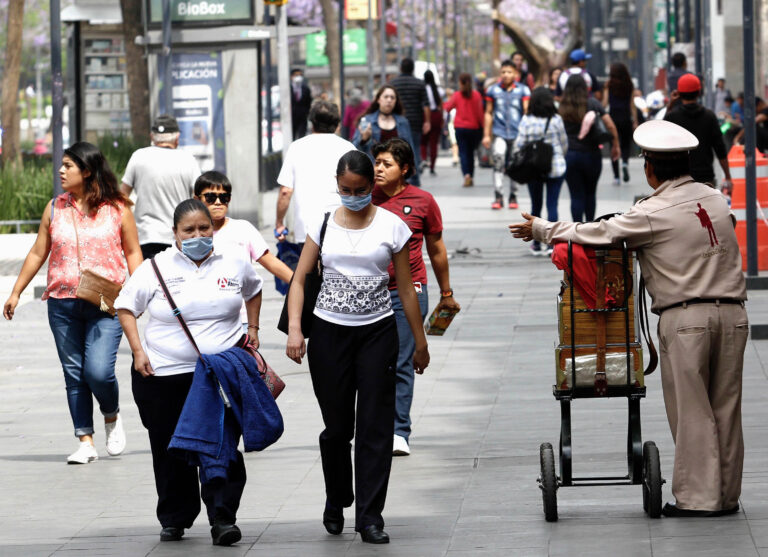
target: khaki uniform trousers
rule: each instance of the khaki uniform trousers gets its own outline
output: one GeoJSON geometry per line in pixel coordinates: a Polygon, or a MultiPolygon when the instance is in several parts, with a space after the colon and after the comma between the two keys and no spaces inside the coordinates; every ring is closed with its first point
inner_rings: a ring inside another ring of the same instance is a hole
{"type": "Polygon", "coordinates": [[[738,304],[696,304],[667,310],[661,314],[658,327],[663,391],[668,420],[676,447],[673,472],[672,491],[679,508],[711,511],[732,508],[737,505],[741,490],[744,447],[742,431],[741,410],[743,357],[748,335],[748,321],[745,309],[738,304]]]}

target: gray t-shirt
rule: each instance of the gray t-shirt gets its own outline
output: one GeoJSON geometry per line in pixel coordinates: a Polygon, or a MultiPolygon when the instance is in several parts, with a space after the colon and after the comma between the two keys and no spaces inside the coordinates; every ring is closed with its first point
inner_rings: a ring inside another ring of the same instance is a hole
{"type": "Polygon", "coordinates": [[[138,231],[139,243],[143,245],[150,243],[173,244],[173,212],[180,202],[192,197],[194,192],[194,183],[201,173],[196,159],[188,152],[183,150],[151,146],[140,149],[133,153],[126,167],[122,182],[133,188],[136,193],[136,203],[134,212],[138,231]]]}

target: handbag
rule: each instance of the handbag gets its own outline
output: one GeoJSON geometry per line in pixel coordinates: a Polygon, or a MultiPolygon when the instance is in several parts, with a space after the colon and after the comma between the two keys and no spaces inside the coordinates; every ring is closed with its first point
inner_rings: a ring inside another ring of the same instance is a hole
{"type": "Polygon", "coordinates": [[[545,141],[551,117],[547,119],[542,138],[526,143],[518,150],[513,153],[509,164],[506,169],[506,174],[514,181],[520,183],[526,183],[546,180],[551,170],[553,154],[553,147],[545,141]]]}
{"type": "MultiPolygon", "coordinates": [[[[249,343],[248,335],[243,335],[243,338],[235,345],[245,350],[256,359],[260,376],[265,383],[275,400],[285,388],[285,384],[282,380],[266,362],[262,356],[249,343]]],[[[190,342],[193,346],[196,352],[200,355],[200,351],[190,331],[168,289],[157,265],[154,256],[150,261],[156,276],[175,317],[176,317],[190,342]]],[[[231,407],[227,396],[220,384],[217,384],[219,393],[226,407],[231,407]]]]}
{"type": "Polygon", "coordinates": [[[613,138],[613,134],[609,132],[604,122],[598,113],[586,137],[597,146],[610,142],[613,138]]]}
{"type": "MultiPolygon", "coordinates": [[[[304,291],[304,301],[302,309],[301,322],[302,333],[305,338],[309,338],[312,324],[314,310],[322,284],[323,267],[322,256],[322,249],[330,212],[326,212],[320,234],[318,260],[317,265],[305,276],[304,291]]],[[[289,292],[285,299],[277,327],[283,333],[288,334],[288,304],[290,296],[290,284],[289,287],[289,292]]]]}
{"type": "Polygon", "coordinates": [[[251,346],[248,341],[248,337],[246,336],[242,346],[238,342],[238,346],[250,354],[256,361],[260,376],[265,383],[275,400],[285,388],[285,383],[277,374],[266,361],[259,351],[251,346]]]}
{"type": "Polygon", "coordinates": [[[78,265],[78,269],[80,274],[79,282],[75,294],[76,298],[84,300],[97,306],[102,311],[114,316],[116,312],[114,307],[114,303],[122,288],[123,285],[104,277],[95,272],[88,269],[82,271],[81,264],[78,230],[73,207],[71,215],[75,232],[78,265]]]}

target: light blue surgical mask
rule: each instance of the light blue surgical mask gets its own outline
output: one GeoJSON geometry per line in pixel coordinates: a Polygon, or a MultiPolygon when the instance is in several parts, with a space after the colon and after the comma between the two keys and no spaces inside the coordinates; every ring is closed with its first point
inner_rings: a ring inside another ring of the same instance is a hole
{"type": "Polygon", "coordinates": [[[340,195],[341,201],[344,206],[348,209],[352,211],[359,211],[363,209],[368,206],[371,202],[372,196],[372,192],[364,196],[340,195]]]}
{"type": "Polygon", "coordinates": [[[203,260],[213,248],[213,237],[196,237],[182,240],[181,252],[193,261],[203,260]]]}

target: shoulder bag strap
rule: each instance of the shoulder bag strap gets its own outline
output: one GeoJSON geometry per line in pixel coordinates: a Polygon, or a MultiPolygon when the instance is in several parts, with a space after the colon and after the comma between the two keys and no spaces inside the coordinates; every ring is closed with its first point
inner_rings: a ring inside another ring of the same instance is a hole
{"type": "Polygon", "coordinates": [[[78,272],[82,272],[81,265],[81,259],[79,246],[79,242],[78,229],[75,215],[76,209],[74,206],[71,206],[70,216],[72,221],[75,234],[76,248],[78,268],[78,272]]]}
{"type": "Polygon", "coordinates": [[[551,117],[548,117],[547,120],[544,131],[544,136],[546,139],[546,136],[551,119],[551,117]]]}
{"type": "MultiPolygon", "coordinates": [[[[157,278],[175,317],[176,317],[189,340],[200,356],[200,351],[185,322],[168,289],[153,256],[150,261],[157,278]]],[[[231,408],[231,403],[219,380],[213,372],[212,376],[216,384],[219,395],[226,408],[231,408]]]]}
{"type": "Polygon", "coordinates": [[[185,322],[178,307],[176,305],[168,289],[157,265],[154,257],[152,257],[150,261],[156,276],[167,300],[172,309],[172,312],[179,322],[189,340],[199,355],[201,353],[185,322]]]}
{"type": "Polygon", "coordinates": [[[648,310],[645,298],[646,293],[644,277],[641,274],[639,279],[638,300],[639,319],[642,334],[648,347],[650,356],[649,363],[643,375],[650,375],[656,369],[658,362],[658,355],[650,333],[650,327],[648,317],[648,310]]]}
{"type": "Polygon", "coordinates": [[[322,257],[322,249],[326,232],[328,221],[330,217],[331,213],[326,211],[324,218],[323,224],[321,228],[319,242],[319,250],[318,259],[320,274],[322,276],[324,268],[322,257]]]}

